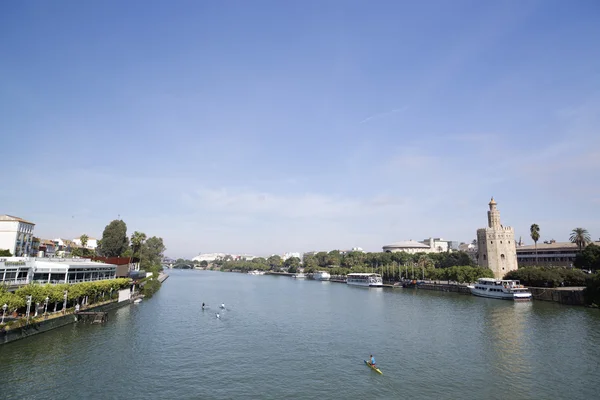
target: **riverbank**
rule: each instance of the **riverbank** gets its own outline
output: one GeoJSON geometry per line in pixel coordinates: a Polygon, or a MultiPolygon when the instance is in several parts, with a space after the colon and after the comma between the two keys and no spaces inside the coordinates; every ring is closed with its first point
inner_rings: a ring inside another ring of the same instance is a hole
{"type": "MultiPolygon", "coordinates": [[[[9,343],[18,340],[49,331],[78,321],[78,315],[72,311],[62,315],[49,315],[48,319],[39,320],[35,320],[29,324],[21,327],[0,331],[0,345],[9,343]]],[[[105,312],[131,304],[130,300],[120,301],[114,300],[86,308],[81,310],[87,312],[105,312]]]]}

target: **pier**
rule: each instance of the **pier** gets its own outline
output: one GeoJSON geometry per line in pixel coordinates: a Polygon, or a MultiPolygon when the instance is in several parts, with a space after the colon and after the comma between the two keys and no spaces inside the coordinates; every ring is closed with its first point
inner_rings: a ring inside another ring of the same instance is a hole
{"type": "Polygon", "coordinates": [[[81,312],[75,313],[76,319],[83,322],[91,322],[92,324],[103,323],[107,322],[108,318],[108,312],[100,311],[90,311],[86,312],[81,312]]]}

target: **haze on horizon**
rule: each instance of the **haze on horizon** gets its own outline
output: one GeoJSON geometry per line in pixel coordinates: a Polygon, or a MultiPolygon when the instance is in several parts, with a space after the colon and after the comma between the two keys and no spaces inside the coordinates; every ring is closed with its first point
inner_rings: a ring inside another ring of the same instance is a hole
{"type": "Polygon", "coordinates": [[[163,237],[170,257],[186,257],[212,252],[264,254],[359,247],[372,252],[391,242],[435,236],[469,243],[486,223],[487,204],[494,195],[504,224],[515,227],[515,235],[530,243],[529,226],[536,222],[541,228],[541,240],[565,241],[573,227],[586,227],[595,241],[600,237],[600,133],[600,54],[597,43],[600,33],[600,4],[595,1],[433,1],[415,2],[334,0],[297,2],[258,1],[248,2],[7,2],[0,4],[0,124],[2,149],[0,211],[36,222],[35,236],[74,238],[84,233],[100,238],[105,225],[120,215],[130,230],[163,237]]]}

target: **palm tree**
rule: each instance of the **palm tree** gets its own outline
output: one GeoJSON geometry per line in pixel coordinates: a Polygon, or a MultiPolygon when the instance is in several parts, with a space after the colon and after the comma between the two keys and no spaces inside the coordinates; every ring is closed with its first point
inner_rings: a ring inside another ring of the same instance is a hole
{"type": "Polygon", "coordinates": [[[141,263],[141,255],[142,245],[143,243],[147,238],[146,234],[142,232],[135,231],[132,235],[131,240],[131,242],[133,253],[134,258],[138,252],[137,256],[139,259],[140,265],[141,263]]]}
{"type": "Polygon", "coordinates": [[[85,234],[82,234],[80,237],[81,246],[84,248],[86,248],[88,241],[89,237],[85,234]]]}
{"type": "Polygon", "coordinates": [[[591,242],[591,237],[588,231],[584,228],[576,228],[572,230],[570,237],[570,241],[578,246],[580,253],[586,245],[591,242]]]}
{"type": "Polygon", "coordinates": [[[536,266],[538,263],[537,242],[539,240],[540,236],[539,231],[540,233],[540,229],[538,225],[534,223],[534,224],[531,225],[530,230],[531,237],[534,242],[535,246],[536,262],[536,266]]]}

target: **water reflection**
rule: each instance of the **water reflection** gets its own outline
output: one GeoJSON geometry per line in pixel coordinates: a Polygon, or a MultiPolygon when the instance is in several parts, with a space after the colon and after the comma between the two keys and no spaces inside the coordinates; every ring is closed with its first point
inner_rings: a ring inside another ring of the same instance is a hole
{"type": "Polygon", "coordinates": [[[483,333],[486,338],[484,342],[488,344],[486,351],[492,374],[498,376],[498,383],[503,383],[496,389],[501,390],[511,386],[525,392],[532,390],[529,384],[532,371],[528,357],[526,328],[528,319],[533,307],[533,302],[511,302],[493,299],[477,299],[485,303],[483,309],[484,315],[482,316],[484,329],[483,333]]]}

